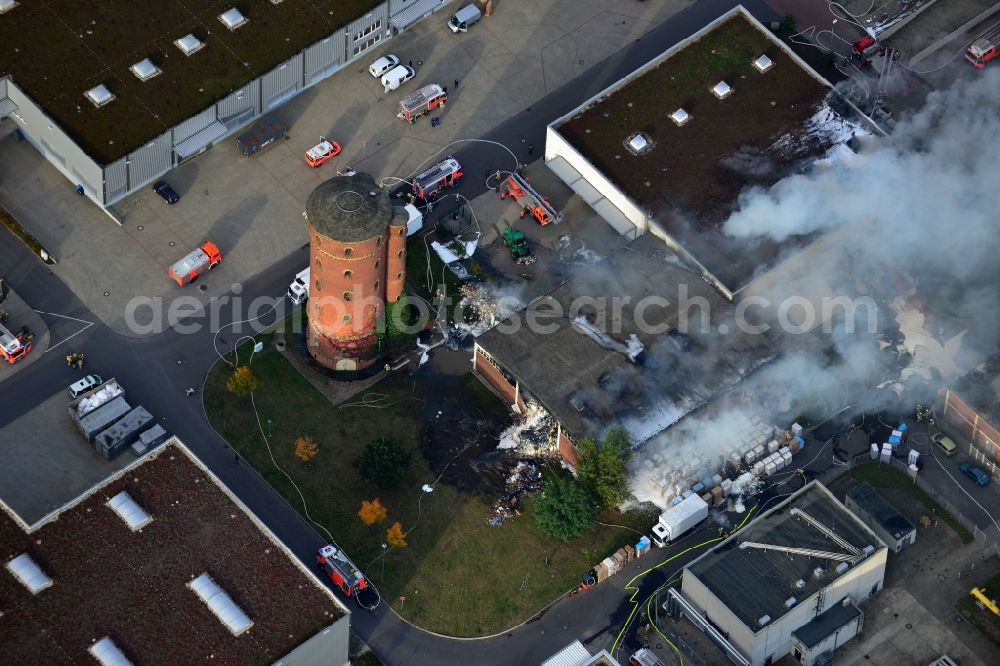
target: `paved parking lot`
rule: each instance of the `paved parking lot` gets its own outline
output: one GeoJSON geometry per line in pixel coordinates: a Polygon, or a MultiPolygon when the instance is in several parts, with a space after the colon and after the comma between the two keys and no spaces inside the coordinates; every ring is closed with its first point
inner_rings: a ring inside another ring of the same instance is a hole
{"type": "Polygon", "coordinates": [[[137,460],[131,451],[127,451],[113,461],[105,461],[75,428],[66,409],[70,399],[65,390],[60,390],[26,414],[4,427],[4,436],[0,440],[0,450],[4,463],[0,468],[0,488],[3,494],[0,500],[22,520],[30,525],[72,500],[103,480],[137,460]]]}
{"type": "MultiPolygon", "coordinates": [[[[70,184],[29,145],[10,136],[0,140],[0,201],[59,259],[54,271],[99,318],[119,332],[134,335],[125,322],[126,305],[136,297],[164,298],[190,294],[204,303],[287,256],[307,241],[302,215],[307,194],[343,164],[381,176],[405,176],[454,139],[478,137],[641,36],[658,23],[691,4],[690,0],[649,3],[614,3],[603,0],[544,0],[534,3],[505,3],[466,34],[454,35],[443,29],[444,14],[432,17],[280,108],[276,115],[290,125],[289,138],[246,160],[226,140],[166,176],[183,199],[171,207],[148,189],[123,202],[124,224],[120,227],[87,200],[75,194],[70,184]],[[451,97],[440,128],[423,121],[411,127],[394,117],[397,101],[416,87],[432,81],[448,86],[451,97]],[[207,239],[217,243],[225,255],[222,264],[197,286],[180,290],[166,279],[167,266],[207,239]],[[368,62],[389,51],[414,64],[418,75],[402,89],[387,94],[367,72],[368,62]],[[323,134],[343,143],[344,154],[318,170],[308,169],[301,156],[323,134]]],[[[525,159],[525,147],[512,146],[525,159]]]]}

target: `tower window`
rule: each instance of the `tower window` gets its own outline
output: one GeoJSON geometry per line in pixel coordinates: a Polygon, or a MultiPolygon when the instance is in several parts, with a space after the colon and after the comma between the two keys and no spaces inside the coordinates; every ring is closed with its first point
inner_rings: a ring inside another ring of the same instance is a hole
{"type": "Polygon", "coordinates": [[[318,256],[315,261],[315,266],[318,271],[322,268],[322,262],[321,260],[318,256]]]}
{"type": "Polygon", "coordinates": [[[403,275],[403,273],[402,272],[398,272],[396,275],[396,279],[402,279],[403,275]]]}
{"type": "Polygon", "coordinates": [[[349,248],[345,248],[344,252],[345,256],[351,256],[353,253],[353,249],[348,247],[349,248]]]}
{"type": "Polygon", "coordinates": [[[397,254],[398,257],[402,258],[403,254],[403,250],[399,250],[397,254]]]}
{"type": "Polygon", "coordinates": [[[379,288],[380,282],[379,280],[376,280],[374,284],[374,288],[377,290],[379,288]]]}
{"type": "Polygon", "coordinates": [[[351,321],[351,315],[347,314],[343,314],[342,321],[345,323],[350,323],[351,321]]]}
{"type": "Polygon", "coordinates": [[[348,302],[352,300],[352,293],[349,291],[345,291],[343,295],[344,300],[348,302]]]}
{"type": "Polygon", "coordinates": [[[345,270],[344,273],[344,278],[347,279],[351,279],[354,273],[350,270],[345,270]]]}
{"type": "Polygon", "coordinates": [[[321,291],[322,289],[322,285],[321,281],[317,279],[315,282],[315,290],[317,291],[321,291]]]}
{"type": "Polygon", "coordinates": [[[406,228],[405,227],[401,227],[398,232],[398,235],[403,236],[406,230],[406,228]]]}

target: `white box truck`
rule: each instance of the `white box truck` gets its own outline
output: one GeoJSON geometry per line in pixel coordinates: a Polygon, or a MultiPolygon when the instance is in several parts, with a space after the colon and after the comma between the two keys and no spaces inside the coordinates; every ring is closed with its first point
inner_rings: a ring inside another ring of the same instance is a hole
{"type": "Polygon", "coordinates": [[[672,542],[702,521],[708,516],[709,505],[698,494],[693,494],[676,505],[671,507],[662,513],[657,523],[653,528],[653,541],[656,546],[661,548],[672,542]]]}
{"type": "Polygon", "coordinates": [[[289,286],[287,294],[292,303],[296,305],[300,305],[306,301],[309,296],[310,274],[310,269],[307,267],[296,275],[294,279],[289,286]]]}

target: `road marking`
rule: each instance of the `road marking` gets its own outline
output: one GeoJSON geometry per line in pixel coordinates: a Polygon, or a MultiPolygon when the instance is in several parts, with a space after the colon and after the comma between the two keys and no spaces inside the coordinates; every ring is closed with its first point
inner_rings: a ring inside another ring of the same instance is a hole
{"type": "Polygon", "coordinates": [[[51,351],[94,325],[94,322],[84,320],[64,315],[48,312],[33,310],[37,313],[43,315],[48,315],[74,321],[85,324],[85,326],[71,335],[46,349],[43,354],[51,351]]]}

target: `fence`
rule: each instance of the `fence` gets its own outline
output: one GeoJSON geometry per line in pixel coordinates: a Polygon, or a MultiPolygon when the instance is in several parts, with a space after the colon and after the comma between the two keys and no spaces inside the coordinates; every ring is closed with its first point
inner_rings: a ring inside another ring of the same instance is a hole
{"type": "MultiPolygon", "coordinates": [[[[983,547],[983,556],[1000,555],[1000,540],[996,535],[990,536],[973,521],[969,519],[945,497],[918,474],[914,481],[915,485],[954,518],[973,535],[974,541],[983,547]]],[[[904,461],[893,458],[887,463],[871,460],[866,453],[853,458],[844,465],[835,467],[828,471],[821,480],[825,485],[830,483],[855,467],[866,464],[888,465],[897,471],[910,476],[910,471],[904,461]]]]}

